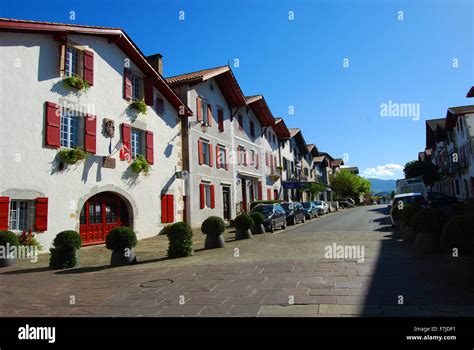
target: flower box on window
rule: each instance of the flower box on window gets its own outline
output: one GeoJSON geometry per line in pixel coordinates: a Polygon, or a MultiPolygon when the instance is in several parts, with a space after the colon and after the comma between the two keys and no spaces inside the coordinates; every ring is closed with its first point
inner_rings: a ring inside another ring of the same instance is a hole
{"type": "Polygon", "coordinates": [[[147,113],[147,106],[144,100],[142,99],[137,99],[139,100],[134,100],[130,105],[131,108],[134,109],[140,114],[146,115],[147,113]]]}
{"type": "Polygon", "coordinates": [[[78,76],[68,76],[63,79],[63,84],[66,86],[71,87],[77,89],[81,91],[87,92],[90,86],[89,83],[82,78],[78,76]]]}
{"type": "Polygon", "coordinates": [[[143,155],[138,155],[131,165],[131,169],[137,174],[144,173],[145,176],[149,173],[150,167],[149,163],[143,155]]]}
{"type": "Polygon", "coordinates": [[[77,148],[64,148],[59,151],[59,156],[61,160],[63,163],[72,165],[86,158],[88,154],[87,152],[81,149],[77,148]]]}

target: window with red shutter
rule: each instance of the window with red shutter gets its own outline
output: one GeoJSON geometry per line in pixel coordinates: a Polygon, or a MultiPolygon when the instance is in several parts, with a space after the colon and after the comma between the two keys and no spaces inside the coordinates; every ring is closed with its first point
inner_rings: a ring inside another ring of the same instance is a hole
{"type": "Polygon", "coordinates": [[[212,108],[210,104],[208,102],[207,107],[207,118],[208,126],[212,126],[213,116],[212,112],[212,108]]]}
{"type": "Polygon", "coordinates": [[[157,98],[157,112],[159,115],[163,115],[164,113],[164,100],[161,98],[157,98]]]}
{"type": "Polygon", "coordinates": [[[94,54],[93,52],[88,50],[84,50],[83,53],[83,79],[91,86],[93,86],[94,82],[94,54]]]}
{"type": "Polygon", "coordinates": [[[47,230],[48,218],[48,198],[40,197],[41,198],[36,198],[36,204],[35,225],[35,230],[39,232],[42,232],[47,230]]]}
{"type": "Polygon", "coordinates": [[[124,68],[124,89],[123,87],[124,93],[124,99],[129,100],[133,99],[132,98],[132,73],[130,69],[128,68],[124,68]]]}
{"type": "Polygon", "coordinates": [[[269,164],[269,154],[267,153],[265,153],[265,156],[266,160],[265,158],[266,166],[270,165],[269,164]]]}
{"type": "MultiPolygon", "coordinates": [[[[123,147],[128,149],[128,152],[131,156],[131,127],[129,124],[123,123],[121,124],[122,140],[123,147]]],[[[120,153],[120,157],[121,161],[126,160],[126,152],[122,152],[120,153]]]]}
{"type": "Polygon", "coordinates": [[[1,197],[0,198],[0,230],[4,230],[2,231],[8,230],[9,216],[9,197],[3,197],[5,196],[1,197]]]}
{"type": "Polygon", "coordinates": [[[204,163],[204,159],[203,148],[202,140],[198,140],[198,155],[199,165],[202,165],[204,163]]]}
{"type": "Polygon", "coordinates": [[[147,106],[153,106],[154,98],[154,87],[153,80],[150,78],[145,78],[144,81],[144,100],[147,106]]]}
{"type": "Polygon", "coordinates": [[[255,156],[255,160],[256,164],[255,165],[256,169],[259,169],[259,161],[258,152],[255,156]]]}
{"type": "Polygon", "coordinates": [[[213,153],[213,148],[211,144],[209,142],[208,146],[209,156],[209,166],[212,167],[213,167],[213,160],[214,162],[213,153]]]}
{"type": "Polygon", "coordinates": [[[153,132],[149,131],[146,131],[146,158],[147,162],[151,165],[154,164],[154,139],[153,132]]]}
{"type": "Polygon", "coordinates": [[[220,157],[221,157],[220,146],[218,145],[216,145],[216,168],[219,169],[220,167],[220,162],[221,164],[220,157]]]}
{"type": "Polygon", "coordinates": [[[218,128],[219,132],[224,132],[224,111],[222,109],[218,109],[218,128]]]}
{"type": "Polygon", "coordinates": [[[51,147],[56,148],[60,148],[60,106],[54,103],[50,102],[46,102],[45,104],[46,112],[45,110],[46,120],[45,141],[45,145],[51,147]]]}
{"type": "Polygon", "coordinates": [[[90,152],[88,153],[96,154],[96,129],[97,119],[95,115],[86,114],[85,125],[84,143],[84,147],[85,151],[90,152]]]}

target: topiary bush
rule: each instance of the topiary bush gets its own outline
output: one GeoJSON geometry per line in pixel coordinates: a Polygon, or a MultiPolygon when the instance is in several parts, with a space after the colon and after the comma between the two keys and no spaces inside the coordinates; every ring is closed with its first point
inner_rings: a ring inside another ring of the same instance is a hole
{"type": "Polygon", "coordinates": [[[222,234],[225,230],[225,223],[223,219],[219,217],[215,216],[210,216],[203,222],[201,226],[201,230],[204,234],[218,236],[222,234]]]}
{"type": "Polygon", "coordinates": [[[259,212],[253,212],[255,213],[251,213],[250,215],[253,221],[254,225],[255,226],[259,226],[263,224],[265,220],[265,218],[263,214],[259,212]]]}
{"type": "Polygon", "coordinates": [[[403,210],[400,211],[400,218],[403,223],[409,226],[412,226],[412,220],[414,215],[418,212],[423,209],[421,206],[414,204],[407,204],[409,205],[404,205],[403,210]]]}
{"type": "Polygon", "coordinates": [[[235,227],[239,230],[245,231],[249,229],[253,226],[254,223],[252,218],[249,214],[245,213],[242,213],[235,218],[235,227]]]}
{"type": "Polygon", "coordinates": [[[122,227],[117,227],[111,230],[108,234],[106,238],[106,248],[113,251],[122,252],[126,250],[124,249],[129,249],[134,247],[137,243],[137,238],[135,232],[131,228],[120,226],[122,227]]]}
{"type": "Polygon", "coordinates": [[[425,208],[415,213],[412,219],[412,226],[416,232],[425,233],[431,233],[440,234],[444,224],[446,220],[444,216],[440,210],[435,208],[425,208]]]}
{"type": "Polygon", "coordinates": [[[10,231],[0,231],[0,246],[6,247],[7,245],[11,247],[14,246],[18,247],[20,244],[18,236],[14,233],[10,231]]]}
{"type": "Polygon", "coordinates": [[[192,238],[193,234],[192,230],[189,225],[183,222],[178,222],[173,224],[172,224],[166,232],[169,240],[168,253],[167,251],[168,258],[177,258],[182,257],[191,256],[193,252],[193,243],[192,238]]]}
{"type": "Polygon", "coordinates": [[[75,231],[67,230],[68,231],[63,231],[58,234],[53,241],[53,246],[50,250],[50,257],[49,264],[50,268],[55,269],[61,269],[74,267],[77,263],[77,259],[76,250],[80,249],[82,242],[80,234],[75,231]]]}
{"type": "Polygon", "coordinates": [[[442,247],[451,253],[454,248],[457,248],[459,252],[465,254],[474,252],[474,215],[462,215],[454,217],[445,224],[442,230],[441,239],[442,247]]]}

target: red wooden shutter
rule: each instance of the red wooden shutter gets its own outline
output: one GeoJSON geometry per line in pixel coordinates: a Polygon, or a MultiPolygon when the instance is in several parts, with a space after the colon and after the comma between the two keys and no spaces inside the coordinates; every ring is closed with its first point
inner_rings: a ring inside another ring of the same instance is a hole
{"type": "Polygon", "coordinates": [[[8,230],[9,214],[9,197],[0,197],[0,230],[8,230]]]}
{"type": "Polygon", "coordinates": [[[45,141],[45,145],[55,148],[60,148],[60,106],[54,103],[50,102],[46,102],[46,122],[45,141]]]}
{"type": "Polygon", "coordinates": [[[129,100],[131,100],[132,96],[132,74],[130,69],[128,68],[124,68],[124,99],[129,100]]]}
{"type": "Polygon", "coordinates": [[[161,222],[164,223],[168,223],[168,210],[167,195],[162,195],[161,198],[161,222]]]}
{"type": "Polygon", "coordinates": [[[277,160],[276,156],[273,156],[274,160],[274,161],[273,165],[275,171],[276,169],[277,164],[277,160]]]}
{"type": "Polygon", "coordinates": [[[204,184],[200,184],[200,209],[203,209],[205,206],[205,190],[204,186],[205,186],[204,184]]]}
{"type": "Polygon", "coordinates": [[[200,98],[198,96],[196,99],[196,107],[197,111],[196,112],[198,121],[202,121],[203,120],[202,109],[202,102],[200,98]]]}
{"type": "Polygon", "coordinates": [[[167,199],[168,209],[168,221],[169,223],[173,223],[174,221],[174,196],[172,195],[167,195],[168,201],[167,199]]]}
{"type": "Polygon", "coordinates": [[[41,198],[36,198],[36,209],[35,226],[35,230],[41,232],[46,231],[47,229],[48,217],[48,198],[40,197],[41,198]]]}
{"type": "Polygon", "coordinates": [[[225,131],[224,130],[224,111],[220,109],[218,109],[218,130],[221,132],[225,131]]]}
{"type": "Polygon", "coordinates": [[[202,165],[204,163],[204,159],[203,148],[202,140],[198,140],[198,155],[199,165],[202,165]]]}
{"type": "Polygon", "coordinates": [[[130,145],[131,139],[131,127],[129,124],[123,123],[122,124],[122,142],[128,146],[130,145]]]}
{"type": "Polygon", "coordinates": [[[208,125],[211,126],[212,126],[213,115],[212,114],[212,108],[210,104],[208,102],[207,106],[208,120],[208,125]]]}
{"type": "Polygon", "coordinates": [[[256,163],[255,165],[256,169],[259,169],[259,161],[258,154],[255,155],[256,163]]]}
{"type": "Polygon", "coordinates": [[[85,132],[84,149],[88,152],[94,154],[96,153],[96,129],[97,119],[95,115],[86,114],[85,127],[85,132]]]}
{"type": "Polygon", "coordinates": [[[210,185],[210,190],[211,204],[211,208],[215,208],[215,196],[214,185],[210,185]]]}
{"type": "Polygon", "coordinates": [[[154,164],[154,137],[153,132],[149,131],[146,131],[146,159],[147,161],[150,165],[154,164]]]}
{"type": "Polygon", "coordinates": [[[84,50],[83,52],[84,54],[83,58],[84,62],[83,67],[83,77],[86,82],[91,86],[93,86],[94,80],[94,54],[93,52],[88,50],[84,50]]]}
{"type": "Polygon", "coordinates": [[[152,106],[154,101],[153,80],[150,78],[145,78],[144,81],[144,100],[147,106],[152,106]]]}
{"type": "Polygon", "coordinates": [[[269,187],[267,190],[267,200],[271,200],[272,198],[271,199],[272,195],[271,190],[269,187]]]}
{"type": "Polygon", "coordinates": [[[263,199],[262,196],[262,182],[260,181],[258,181],[258,200],[262,200],[263,199]]]}
{"type": "Polygon", "coordinates": [[[216,145],[216,168],[219,169],[220,167],[220,158],[221,154],[220,149],[218,145],[216,145]]]}
{"type": "Polygon", "coordinates": [[[212,144],[209,143],[208,145],[209,153],[209,166],[212,167],[213,167],[213,160],[214,162],[213,155],[213,149],[212,144]]]}
{"type": "Polygon", "coordinates": [[[278,192],[275,192],[274,190],[274,200],[278,200],[278,192]]]}

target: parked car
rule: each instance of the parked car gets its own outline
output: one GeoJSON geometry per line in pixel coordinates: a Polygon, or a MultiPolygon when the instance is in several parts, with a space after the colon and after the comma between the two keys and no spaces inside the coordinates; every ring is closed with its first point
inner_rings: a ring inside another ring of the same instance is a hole
{"type": "Polygon", "coordinates": [[[423,194],[421,193],[406,193],[404,194],[399,194],[395,195],[390,208],[390,219],[393,226],[395,225],[395,221],[393,216],[393,212],[394,208],[398,206],[401,201],[403,205],[408,204],[417,204],[421,206],[427,208],[428,204],[423,194]]]}
{"type": "Polygon", "coordinates": [[[303,206],[306,218],[307,219],[311,219],[318,216],[318,210],[314,204],[313,202],[303,202],[302,205],[303,206]]]}
{"type": "Polygon", "coordinates": [[[283,207],[278,203],[272,204],[258,204],[252,209],[250,213],[259,212],[263,214],[265,218],[263,225],[267,231],[274,232],[278,228],[286,229],[287,223],[286,217],[286,213],[283,207]]]}
{"type": "Polygon", "coordinates": [[[321,215],[327,214],[329,211],[329,206],[326,202],[322,201],[315,201],[313,202],[316,207],[318,211],[318,214],[321,215]]]}
{"type": "Polygon", "coordinates": [[[287,202],[281,204],[284,209],[286,213],[286,219],[289,224],[293,224],[293,225],[299,222],[305,222],[305,216],[304,209],[301,203],[299,202],[287,202]]]}
{"type": "Polygon", "coordinates": [[[354,204],[347,198],[343,198],[345,199],[341,199],[339,202],[340,207],[345,208],[350,208],[354,207],[354,204]]]}
{"type": "Polygon", "coordinates": [[[449,217],[456,213],[456,209],[461,203],[457,198],[449,196],[439,192],[428,192],[427,196],[428,202],[428,206],[432,208],[436,208],[440,210],[443,214],[449,217]]]}

